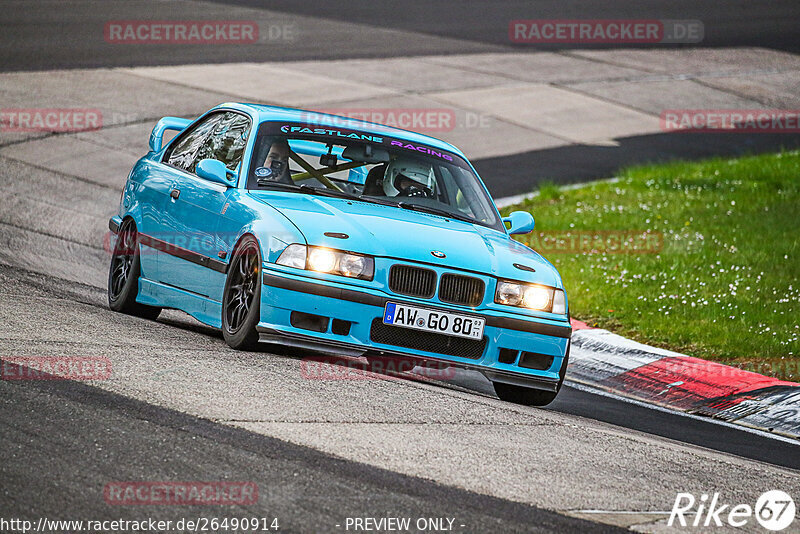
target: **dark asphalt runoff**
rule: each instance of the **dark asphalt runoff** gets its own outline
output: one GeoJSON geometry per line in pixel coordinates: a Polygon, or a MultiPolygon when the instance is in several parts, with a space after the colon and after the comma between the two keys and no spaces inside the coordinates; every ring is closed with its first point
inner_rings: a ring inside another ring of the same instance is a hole
{"type": "MultiPolygon", "coordinates": [[[[642,0],[621,0],[600,2],[589,0],[501,0],[488,3],[484,0],[448,0],[432,2],[425,0],[408,0],[401,3],[366,0],[349,0],[345,2],[299,2],[292,0],[211,0],[223,4],[256,7],[268,6],[277,11],[357,23],[378,27],[402,30],[508,47],[509,21],[520,19],[575,19],[700,20],[705,27],[704,47],[731,46],[756,46],[793,51],[800,50],[800,3],[792,0],[777,0],[766,4],[744,0],[721,2],[710,0],[680,0],[674,1],[642,0]]],[[[541,45],[548,50],[587,48],[587,44],[541,45]]],[[[516,45],[518,51],[528,46],[516,45]]]]}
{"type": "Polygon", "coordinates": [[[454,532],[613,532],[617,529],[517,503],[481,495],[357,463],[341,460],[311,449],[126,398],[80,383],[68,381],[13,382],[0,380],[0,481],[0,517],[27,519],[36,522],[41,516],[53,520],[145,519],[174,520],[202,517],[253,517],[277,519],[280,532],[345,532],[346,518],[375,517],[454,518],[454,532]],[[258,500],[255,505],[227,506],[113,506],[105,503],[103,489],[109,482],[140,481],[251,481],[258,487],[258,500]]]}
{"type": "MultiPolygon", "coordinates": [[[[504,0],[488,4],[482,0],[408,0],[401,3],[355,0],[344,2],[322,2],[283,0],[215,0],[211,2],[187,0],[1,0],[0,5],[0,26],[4,30],[0,50],[0,71],[202,63],[391,57],[414,55],[533,50],[529,45],[511,45],[508,36],[509,23],[516,19],[653,19],[701,20],[706,31],[701,46],[757,46],[790,51],[800,50],[800,3],[795,0],[772,0],[768,4],[746,0],[720,2],[713,0],[682,0],[671,2],[628,0],[609,2],[548,0],[534,3],[527,0],[504,0]],[[103,26],[111,20],[186,20],[189,12],[193,20],[258,20],[262,33],[295,27],[304,35],[287,46],[284,42],[218,46],[181,45],[118,46],[104,41],[103,26]],[[416,33],[413,38],[396,30],[416,33]]],[[[573,45],[540,45],[538,49],[592,48],[589,44],[573,45]]]]}

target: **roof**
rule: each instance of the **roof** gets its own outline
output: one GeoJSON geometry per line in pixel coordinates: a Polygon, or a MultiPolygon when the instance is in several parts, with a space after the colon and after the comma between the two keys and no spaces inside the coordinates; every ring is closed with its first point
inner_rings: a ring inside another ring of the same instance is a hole
{"type": "Polygon", "coordinates": [[[360,131],[368,134],[387,135],[401,139],[424,144],[428,146],[445,150],[464,156],[460,150],[451,144],[433,137],[402,129],[376,123],[309,110],[245,103],[226,103],[216,107],[224,107],[236,109],[246,112],[256,117],[258,123],[266,121],[281,121],[305,123],[311,119],[312,123],[326,124],[360,131]]]}

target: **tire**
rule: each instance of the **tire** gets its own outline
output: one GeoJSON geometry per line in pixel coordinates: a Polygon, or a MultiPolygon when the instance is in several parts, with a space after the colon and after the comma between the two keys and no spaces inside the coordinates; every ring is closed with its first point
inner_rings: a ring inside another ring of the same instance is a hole
{"type": "Polygon", "coordinates": [[[136,302],[139,286],[139,280],[141,269],[137,227],[132,219],[126,219],[120,228],[110,264],[107,291],[109,308],[114,311],[153,320],[157,318],[161,311],[160,307],[149,306],[136,302]]]}
{"type": "Polygon", "coordinates": [[[501,400],[521,405],[543,407],[553,402],[561,388],[566,375],[566,371],[569,357],[569,348],[567,354],[563,361],[559,374],[559,380],[558,382],[556,392],[539,390],[526,387],[498,382],[493,382],[493,386],[497,395],[501,400]]]}
{"type": "Polygon", "coordinates": [[[238,350],[254,350],[258,344],[259,336],[256,327],[260,319],[261,273],[261,261],[260,248],[255,238],[248,235],[239,242],[232,256],[224,289],[222,305],[222,330],[225,341],[232,348],[238,350]]]}

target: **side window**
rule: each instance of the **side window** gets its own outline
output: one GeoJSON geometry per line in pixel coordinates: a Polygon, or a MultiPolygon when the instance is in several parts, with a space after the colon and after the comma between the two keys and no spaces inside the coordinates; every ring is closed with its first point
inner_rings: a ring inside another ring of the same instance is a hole
{"type": "Polygon", "coordinates": [[[214,125],[213,130],[205,142],[200,148],[195,158],[198,162],[203,159],[208,158],[214,159],[224,162],[227,168],[233,171],[237,169],[241,161],[250,130],[250,120],[246,117],[237,113],[228,112],[214,125]]]}
{"type": "Polygon", "coordinates": [[[225,114],[214,114],[195,126],[191,131],[184,135],[177,142],[168,152],[165,156],[165,162],[169,164],[193,173],[197,161],[200,161],[196,157],[201,147],[202,147],[217,124],[221,121],[225,114]]]}
{"type": "Polygon", "coordinates": [[[208,158],[222,161],[228,169],[235,170],[241,162],[250,129],[250,122],[248,118],[237,113],[228,112],[215,114],[209,117],[180,139],[166,156],[166,162],[194,174],[196,165],[200,160],[208,158]]]}
{"type": "Polygon", "coordinates": [[[448,204],[456,208],[463,213],[474,218],[479,218],[472,208],[472,204],[471,191],[462,189],[450,169],[444,166],[440,166],[439,168],[445,188],[449,193],[451,197],[448,204]]]}

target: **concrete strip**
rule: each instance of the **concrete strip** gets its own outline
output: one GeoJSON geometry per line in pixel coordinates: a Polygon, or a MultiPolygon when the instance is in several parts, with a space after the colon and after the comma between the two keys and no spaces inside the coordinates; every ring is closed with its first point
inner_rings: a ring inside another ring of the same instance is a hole
{"type": "MultiPolygon", "coordinates": [[[[101,112],[104,127],[142,121],[154,121],[162,116],[196,116],[213,106],[232,98],[231,94],[214,92],[206,89],[196,89],[167,82],[128,74],[120,70],[97,69],[93,70],[51,71],[24,73],[0,73],[0,96],[3,101],[2,108],[80,108],[97,109],[101,112]]],[[[26,133],[0,132],[0,145],[42,136],[42,132],[26,133]]]]}
{"type": "Polygon", "coordinates": [[[142,77],[176,84],[182,86],[231,94],[233,99],[288,106],[300,106],[325,103],[394,94],[393,90],[318,74],[311,74],[273,64],[234,63],[215,65],[188,65],[172,67],[145,67],[123,70],[123,72],[142,77]]]}
{"type": "Polygon", "coordinates": [[[498,88],[437,93],[430,96],[436,99],[485,113],[489,113],[524,127],[538,130],[573,143],[600,144],[614,144],[614,138],[658,132],[658,119],[625,107],[573,92],[542,84],[520,84],[498,88]]]}
{"type": "Polygon", "coordinates": [[[374,122],[381,122],[433,136],[453,144],[465,153],[470,160],[518,153],[532,148],[539,150],[563,146],[564,140],[500,119],[490,113],[484,113],[441,102],[423,95],[398,95],[393,96],[342,102],[330,105],[311,106],[312,109],[331,112],[338,114],[373,112],[377,115],[382,113],[386,116],[380,121],[376,115],[374,122]],[[442,114],[444,121],[434,121],[434,128],[427,128],[420,124],[397,122],[389,113],[409,112],[421,118],[426,111],[442,114]]]}
{"type": "MultiPolygon", "coordinates": [[[[31,164],[37,167],[65,174],[79,177],[89,182],[100,184],[120,191],[125,180],[138,157],[120,150],[111,150],[106,146],[98,145],[88,140],[81,139],[73,135],[62,135],[10,146],[0,149],[0,155],[31,164]]],[[[140,157],[147,151],[143,151],[140,157]]]]}
{"type": "Polygon", "coordinates": [[[463,68],[459,60],[463,55],[454,56],[454,61],[451,65],[445,60],[436,63],[428,61],[425,57],[419,58],[391,58],[379,60],[351,60],[292,62],[282,64],[291,70],[357,82],[369,85],[389,88],[411,94],[450,90],[454,88],[468,89],[482,87],[498,86],[514,82],[503,73],[498,75],[487,73],[477,72],[471,69],[463,68]]]}
{"type": "MultiPolygon", "coordinates": [[[[153,119],[126,125],[121,125],[96,131],[78,133],[74,135],[76,139],[115,151],[138,159],[149,151],[149,137],[157,119],[153,119]]],[[[166,131],[163,136],[164,143],[176,134],[172,131],[166,131]]],[[[196,115],[190,114],[188,118],[193,118],[200,113],[196,115]]]]}
{"type": "Polygon", "coordinates": [[[734,47],[730,48],[678,48],[642,49],[624,48],[608,50],[578,50],[570,52],[572,56],[589,59],[621,67],[630,68],[653,73],[665,73],[672,76],[679,75],[727,74],[737,76],[744,75],[747,71],[782,70],[797,70],[800,66],[800,56],[784,52],[762,48],[747,48],[734,47]]]}
{"type": "Polygon", "coordinates": [[[630,528],[634,530],[640,530],[632,527],[640,527],[668,517],[670,513],[669,511],[627,511],[605,510],[578,510],[566,512],[566,515],[578,518],[626,528],[630,528]]]}
{"type": "Polygon", "coordinates": [[[488,73],[514,80],[536,83],[551,83],[562,84],[574,82],[626,79],[640,77],[647,73],[637,68],[625,67],[570,55],[550,52],[530,52],[526,53],[500,53],[466,54],[454,56],[433,56],[420,58],[421,61],[433,63],[438,65],[456,67],[477,73],[488,73]]]}
{"type": "Polygon", "coordinates": [[[708,87],[693,80],[660,80],[658,81],[618,82],[597,82],[579,83],[568,85],[573,90],[650,114],[658,116],[666,109],[750,109],[763,107],[761,103],[755,100],[742,98],[727,92],[708,87]]]}
{"type": "Polygon", "coordinates": [[[696,79],[709,86],[760,102],[763,106],[775,108],[792,109],[800,109],[800,69],[776,73],[766,73],[754,76],[709,77],[700,76],[696,79]]]}

